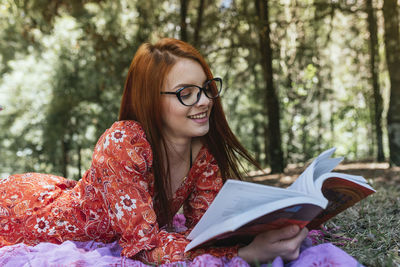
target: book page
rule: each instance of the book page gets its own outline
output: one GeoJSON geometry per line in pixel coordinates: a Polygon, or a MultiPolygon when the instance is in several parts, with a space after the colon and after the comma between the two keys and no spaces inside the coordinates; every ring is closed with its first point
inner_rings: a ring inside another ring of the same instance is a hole
{"type": "Polygon", "coordinates": [[[344,159],[342,158],[331,158],[332,154],[335,152],[336,148],[331,148],[321,153],[306,169],[294,182],[293,184],[288,187],[288,189],[296,190],[308,194],[317,196],[321,195],[318,189],[314,184],[317,179],[322,175],[331,171],[344,159]]]}
{"type": "Polygon", "coordinates": [[[342,160],[343,162],[343,157],[339,157],[341,158],[327,158],[319,161],[316,165],[314,171],[313,178],[315,182],[321,175],[331,172],[342,160]]]}
{"type": "Polygon", "coordinates": [[[298,192],[285,189],[252,183],[234,180],[228,180],[220,191],[217,196],[199,222],[189,234],[188,239],[193,239],[199,234],[215,224],[225,221],[232,217],[246,212],[259,206],[272,202],[293,197],[294,196],[304,196],[304,194],[298,192]]]}
{"type": "Polygon", "coordinates": [[[308,188],[312,187],[313,175],[315,163],[315,161],[313,161],[306,169],[288,188],[288,189],[295,190],[297,191],[306,193],[310,191],[308,188]]]}

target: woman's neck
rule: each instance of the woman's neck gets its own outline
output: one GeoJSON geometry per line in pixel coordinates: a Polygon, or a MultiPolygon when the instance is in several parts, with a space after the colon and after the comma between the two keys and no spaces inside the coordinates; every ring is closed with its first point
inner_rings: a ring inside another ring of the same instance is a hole
{"type": "Polygon", "coordinates": [[[165,156],[164,161],[165,166],[169,169],[171,189],[172,196],[180,186],[187,176],[190,170],[191,165],[192,151],[191,147],[192,143],[191,138],[185,142],[169,142],[165,145],[168,161],[165,156]]]}
{"type": "Polygon", "coordinates": [[[168,157],[170,166],[179,165],[180,163],[187,162],[190,156],[191,145],[192,141],[191,139],[186,139],[188,140],[178,142],[170,141],[166,141],[167,143],[165,146],[167,155],[168,157]]]}

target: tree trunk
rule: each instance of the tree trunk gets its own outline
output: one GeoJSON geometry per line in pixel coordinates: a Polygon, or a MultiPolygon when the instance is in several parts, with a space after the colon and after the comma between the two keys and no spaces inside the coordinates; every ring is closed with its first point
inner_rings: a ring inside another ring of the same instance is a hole
{"type": "Polygon", "coordinates": [[[186,21],[188,8],[189,0],[180,0],[180,38],[181,40],[186,42],[188,41],[187,30],[187,25],[186,21]]]}
{"type": "MultiPolygon", "coordinates": [[[[322,109],[321,107],[323,99],[322,100],[323,96],[322,90],[323,90],[321,81],[322,77],[319,74],[319,68],[317,74],[319,80],[317,84],[318,88],[317,89],[317,146],[318,154],[320,154],[322,152],[323,148],[323,141],[322,134],[324,130],[323,128],[322,113],[322,109]]],[[[317,67],[320,68],[320,66],[317,67]]]]}
{"type": "Polygon", "coordinates": [[[267,165],[271,166],[271,173],[273,173],[272,170],[271,156],[269,152],[270,143],[270,139],[268,134],[269,132],[269,128],[268,123],[263,123],[263,132],[264,148],[264,152],[265,156],[264,163],[267,167],[267,165]]]}
{"type": "Polygon", "coordinates": [[[358,153],[358,143],[359,145],[358,138],[358,132],[359,126],[358,128],[359,123],[358,116],[357,116],[354,121],[355,123],[353,129],[352,128],[353,134],[352,136],[353,144],[355,158],[359,158],[358,153]]]}
{"type": "MultiPolygon", "coordinates": [[[[293,162],[292,160],[292,156],[296,151],[295,146],[295,135],[293,130],[294,122],[295,115],[297,114],[297,105],[294,105],[293,108],[292,112],[290,112],[290,118],[288,121],[288,130],[287,128],[288,139],[286,147],[285,155],[285,162],[293,162]]],[[[290,91],[293,90],[292,82],[292,75],[289,70],[286,78],[285,81],[286,86],[289,90],[287,95],[289,99],[289,102],[291,102],[293,98],[291,95],[290,91]]]]}
{"type": "Polygon", "coordinates": [[[77,150],[78,156],[78,178],[79,180],[82,176],[82,158],[81,151],[82,149],[80,144],[79,143],[77,148],[78,152],[77,150]]]}
{"type": "Polygon", "coordinates": [[[388,134],[390,154],[390,163],[400,166],[400,66],[400,49],[399,26],[398,11],[397,0],[385,0],[383,6],[385,37],[386,57],[389,75],[390,77],[390,99],[388,112],[387,116],[388,134]]]}
{"type": "MultiPolygon", "coordinates": [[[[332,111],[330,114],[329,124],[330,134],[330,146],[334,146],[333,145],[335,142],[335,123],[334,114],[332,111]]],[[[332,98],[330,98],[329,102],[329,106],[330,106],[329,110],[334,111],[334,107],[335,103],[333,102],[336,101],[332,98]]]]}
{"type": "Polygon", "coordinates": [[[370,35],[369,41],[370,55],[370,71],[372,80],[373,92],[373,106],[373,119],[372,123],[375,127],[376,140],[377,146],[377,161],[381,162],[385,160],[384,155],[383,143],[382,122],[383,102],[382,97],[380,92],[379,79],[379,63],[378,46],[377,27],[377,23],[372,1],[373,0],[366,0],[367,7],[368,21],[368,28],[370,35]]]}
{"type": "MultiPolygon", "coordinates": [[[[258,142],[257,137],[261,135],[265,131],[264,127],[265,123],[263,120],[261,123],[256,119],[258,118],[254,118],[254,126],[255,124],[254,131],[254,136],[253,140],[255,140],[255,142],[253,142],[253,148],[257,162],[259,163],[262,165],[268,165],[267,159],[267,155],[264,159],[264,161],[262,164],[261,163],[261,154],[263,153],[260,142],[258,142]]],[[[254,102],[258,104],[255,104],[258,106],[262,93],[262,89],[260,87],[259,81],[256,68],[256,64],[254,62],[252,57],[246,57],[247,61],[252,74],[254,78],[254,102]]],[[[264,139],[265,135],[261,137],[264,139]]],[[[265,146],[265,141],[264,144],[265,146]]]]}
{"type": "Polygon", "coordinates": [[[310,152],[309,154],[307,143],[308,145],[307,138],[308,134],[306,129],[307,123],[307,121],[305,120],[303,120],[300,125],[301,139],[301,144],[303,156],[303,162],[305,162],[310,158],[309,156],[310,152]]]}
{"type": "Polygon", "coordinates": [[[284,171],[283,153],[282,150],[280,126],[280,111],[278,97],[275,91],[273,82],[272,59],[272,52],[270,38],[269,18],[268,11],[268,1],[264,0],[255,0],[255,8],[257,13],[258,19],[259,47],[261,56],[260,58],[266,87],[264,96],[267,109],[268,125],[267,129],[268,133],[269,145],[266,149],[266,153],[269,157],[271,169],[271,173],[280,173],[284,171]]]}
{"type": "Polygon", "coordinates": [[[61,144],[62,146],[62,173],[63,177],[68,178],[68,173],[69,155],[69,141],[65,139],[67,138],[64,135],[64,139],[63,139],[61,144]]]}
{"type": "Polygon", "coordinates": [[[138,27],[138,29],[136,33],[135,40],[137,44],[141,44],[149,41],[149,37],[152,31],[153,25],[151,22],[153,20],[151,19],[152,13],[151,9],[150,9],[146,7],[150,5],[152,7],[152,3],[146,5],[145,2],[149,0],[139,0],[135,5],[135,7],[137,11],[140,15],[137,19],[138,27]]]}
{"type": "Polygon", "coordinates": [[[199,0],[198,14],[197,18],[196,25],[194,33],[194,44],[198,49],[200,48],[198,44],[200,40],[199,35],[200,37],[200,32],[203,19],[204,8],[205,0],[199,0]]]}
{"type": "Polygon", "coordinates": [[[254,120],[254,124],[253,133],[254,134],[252,140],[252,149],[254,152],[256,161],[260,163],[261,157],[261,147],[259,143],[257,138],[260,134],[259,130],[261,127],[260,128],[260,123],[256,120],[254,120]]]}
{"type": "MultiPolygon", "coordinates": [[[[322,110],[321,106],[324,96],[325,98],[325,89],[322,82],[323,77],[321,77],[320,54],[319,48],[318,46],[318,42],[314,42],[313,46],[314,52],[313,52],[315,60],[313,60],[314,65],[317,70],[315,74],[318,80],[317,84],[315,85],[316,89],[315,91],[316,107],[317,112],[316,116],[317,124],[317,151],[319,155],[322,151],[322,131],[323,133],[322,110]]],[[[321,23],[317,13],[315,11],[314,15],[313,30],[315,40],[317,40],[318,35],[318,31],[321,23]]]]}

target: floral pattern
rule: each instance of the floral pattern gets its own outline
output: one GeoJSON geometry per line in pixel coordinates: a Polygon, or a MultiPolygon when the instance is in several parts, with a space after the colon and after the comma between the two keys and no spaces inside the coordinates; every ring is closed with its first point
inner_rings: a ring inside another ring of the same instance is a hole
{"type": "Polygon", "coordinates": [[[75,225],[67,224],[65,225],[65,229],[69,232],[75,233],[77,231],[77,227],[75,225]]]}
{"type": "Polygon", "coordinates": [[[34,227],[34,229],[36,229],[39,233],[46,232],[48,231],[49,227],[49,222],[43,217],[39,218],[37,218],[37,223],[34,227]]]}
{"type": "Polygon", "coordinates": [[[123,141],[125,137],[125,131],[115,130],[117,131],[112,132],[111,135],[111,140],[115,142],[116,143],[123,142],[123,141]]]}
{"type": "Polygon", "coordinates": [[[52,175],[33,173],[17,174],[0,180],[0,247],[23,242],[29,245],[35,245],[41,242],[61,243],[67,240],[84,241],[94,240],[106,243],[118,240],[122,248],[121,254],[147,263],[156,264],[192,259],[200,254],[207,253],[217,256],[225,256],[229,258],[236,256],[238,247],[213,247],[197,249],[184,254],[184,248],[189,242],[186,236],[205,212],[223,185],[218,166],[215,160],[205,147],[201,149],[187,177],[175,193],[171,202],[174,214],[183,206],[187,230],[180,232],[168,232],[163,228],[159,228],[154,207],[159,206],[154,202],[154,179],[152,171],[152,153],[151,148],[140,125],[133,121],[120,121],[115,123],[100,138],[94,150],[91,166],[78,182],[52,175]]]}
{"type": "Polygon", "coordinates": [[[39,198],[38,196],[38,200],[41,202],[44,202],[45,198],[48,197],[49,197],[54,194],[54,192],[48,191],[43,191],[45,192],[41,192],[39,198]]]}
{"type": "Polygon", "coordinates": [[[120,204],[121,202],[123,209],[130,211],[131,211],[136,208],[136,204],[135,206],[136,201],[135,199],[131,199],[127,193],[125,196],[121,196],[120,198],[121,198],[120,204]]]}
{"type": "Polygon", "coordinates": [[[119,203],[115,204],[115,208],[117,212],[116,211],[115,216],[119,219],[121,219],[124,214],[124,211],[123,213],[122,208],[117,204],[119,203]]]}

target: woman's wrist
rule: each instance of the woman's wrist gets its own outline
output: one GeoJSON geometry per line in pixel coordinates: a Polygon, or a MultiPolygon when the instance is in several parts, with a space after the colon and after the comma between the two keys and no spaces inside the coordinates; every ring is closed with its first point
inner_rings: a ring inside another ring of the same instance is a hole
{"type": "Polygon", "coordinates": [[[247,246],[243,247],[240,247],[238,250],[238,256],[247,262],[250,263],[254,260],[251,259],[255,259],[251,256],[251,251],[249,250],[247,246]]]}

